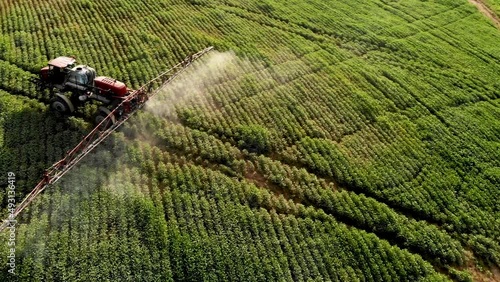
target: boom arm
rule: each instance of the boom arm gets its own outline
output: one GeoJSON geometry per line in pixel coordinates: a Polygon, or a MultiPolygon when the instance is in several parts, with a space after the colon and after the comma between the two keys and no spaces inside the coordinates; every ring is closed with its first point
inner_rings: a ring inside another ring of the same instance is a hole
{"type": "Polygon", "coordinates": [[[50,168],[45,171],[43,178],[27,196],[23,200],[9,216],[0,226],[0,232],[4,230],[8,225],[12,221],[43,191],[50,185],[55,183],[84,158],[88,154],[134,114],[138,109],[142,108],[147,100],[157,94],[164,86],[168,84],[196,60],[212,50],[214,47],[208,47],[201,51],[187,57],[180,63],[168,70],[160,74],[130,94],[116,107],[75,147],[66,154],[64,158],[53,164],[50,168]],[[112,122],[115,112],[126,104],[134,100],[139,104],[129,113],[125,114],[115,123],[112,122]]]}

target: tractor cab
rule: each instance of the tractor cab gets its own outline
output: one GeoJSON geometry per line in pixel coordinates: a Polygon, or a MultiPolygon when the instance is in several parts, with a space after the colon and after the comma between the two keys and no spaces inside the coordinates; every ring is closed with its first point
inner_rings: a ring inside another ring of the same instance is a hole
{"type": "Polygon", "coordinates": [[[76,61],[75,58],[67,57],[58,57],[48,62],[48,66],[41,69],[41,80],[45,82],[49,83],[57,87],[61,88],[65,81],[68,73],[74,66],[76,61]]]}
{"type": "Polygon", "coordinates": [[[79,92],[88,90],[94,86],[94,80],[96,76],[96,73],[94,69],[85,65],[75,65],[76,61],[75,58],[62,56],[49,61],[47,66],[41,69],[41,79],[42,85],[45,85],[49,87],[53,87],[61,91],[75,91],[79,92]]]}

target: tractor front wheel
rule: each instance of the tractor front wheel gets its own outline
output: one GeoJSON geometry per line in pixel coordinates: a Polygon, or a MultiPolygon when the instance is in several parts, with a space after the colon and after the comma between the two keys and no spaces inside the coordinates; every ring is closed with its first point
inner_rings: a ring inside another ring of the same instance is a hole
{"type": "Polygon", "coordinates": [[[67,97],[61,95],[57,95],[57,96],[51,99],[50,101],[50,105],[51,109],[60,114],[64,115],[72,113],[74,110],[73,104],[71,102],[67,97]]]}

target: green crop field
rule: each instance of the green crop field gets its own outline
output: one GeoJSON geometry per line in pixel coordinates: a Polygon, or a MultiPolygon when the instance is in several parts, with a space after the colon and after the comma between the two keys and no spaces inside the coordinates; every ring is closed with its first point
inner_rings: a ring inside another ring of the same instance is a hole
{"type": "MultiPolygon", "coordinates": [[[[500,31],[492,20],[467,0],[312,0],[308,1],[286,0],[142,0],[0,0],[0,186],[1,218],[8,217],[8,171],[15,174],[16,204],[41,180],[44,170],[63,157],[91,128],[92,107],[86,107],[76,116],[61,119],[49,109],[50,92],[37,90],[31,80],[51,58],[70,55],[96,69],[98,74],[118,79],[135,89],[190,54],[212,45],[215,49],[190,67],[55,185],[48,188],[18,217],[15,232],[6,230],[0,234],[0,281],[500,281],[500,31]]],[[[500,16],[499,0],[483,0],[483,5],[500,16]]]]}

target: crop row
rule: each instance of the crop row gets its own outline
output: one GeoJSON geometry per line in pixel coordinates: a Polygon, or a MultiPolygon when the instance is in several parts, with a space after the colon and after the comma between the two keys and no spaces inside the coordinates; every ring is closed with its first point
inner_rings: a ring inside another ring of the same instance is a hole
{"type": "Polygon", "coordinates": [[[433,226],[421,221],[416,221],[398,213],[384,204],[362,194],[358,195],[352,192],[333,190],[331,186],[319,181],[316,177],[302,170],[285,166],[278,162],[262,157],[258,157],[258,169],[271,181],[296,197],[319,208],[355,226],[365,229],[385,238],[390,238],[403,247],[407,247],[425,256],[429,256],[438,259],[440,263],[454,263],[461,264],[463,260],[463,250],[459,242],[452,239],[449,235],[433,226]]]}

